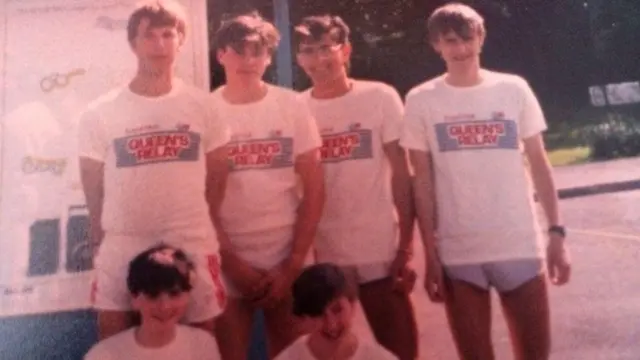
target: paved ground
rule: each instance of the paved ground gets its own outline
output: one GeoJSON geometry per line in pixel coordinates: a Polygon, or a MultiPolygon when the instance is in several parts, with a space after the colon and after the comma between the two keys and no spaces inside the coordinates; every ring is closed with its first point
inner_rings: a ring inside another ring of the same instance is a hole
{"type": "Polygon", "coordinates": [[[563,189],[579,187],[596,184],[601,184],[636,180],[640,180],[640,156],[635,158],[621,159],[602,162],[595,162],[586,164],[571,166],[554,167],[554,178],[559,189],[563,189]]]}
{"type": "MultiPolygon", "coordinates": [[[[562,288],[554,287],[551,292],[554,340],[552,360],[640,360],[640,191],[618,193],[585,197],[561,201],[561,208],[566,224],[570,229],[569,242],[573,256],[574,276],[570,284],[562,288]]],[[[456,359],[452,342],[446,324],[442,309],[428,301],[422,288],[417,287],[414,296],[419,318],[421,341],[421,359],[456,359]]],[[[499,360],[512,359],[506,328],[501,316],[499,305],[496,301],[494,308],[494,327],[493,338],[499,360]]],[[[416,265],[420,271],[423,267],[423,258],[417,258],[416,265]]],[[[366,329],[360,316],[360,331],[365,333],[366,329]]]]}

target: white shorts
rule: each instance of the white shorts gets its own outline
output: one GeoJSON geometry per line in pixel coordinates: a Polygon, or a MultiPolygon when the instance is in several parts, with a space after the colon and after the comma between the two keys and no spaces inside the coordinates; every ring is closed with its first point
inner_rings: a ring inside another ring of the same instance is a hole
{"type": "Polygon", "coordinates": [[[389,221],[385,222],[382,222],[341,228],[325,229],[320,228],[317,233],[314,243],[314,251],[318,262],[330,262],[341,266],[346,265],[372,264],[392,261],[395,257],[398,245],[398,240],[399,232],[397,224],[389,221]]]}
{"type": "MultiPolygon", "coordinates": [[[[127,287],[127,278],[129,263],[137,255],[148,248],[126,249],[122,247],[113,246],[101,247],[95,259],[95,277],[92,290],[92,303],[95,310],[127,311],[131,310],[131,297],[127,287]]],[[[183,320],[187,323],[198,323],[212,319],[220,314],[223,310],[226,299],[226,291],[220,276],[220,264],[218,254],[214,252],[210,253],[192,252],[183,248],[187,255],[194,263],[196,276],[191,293],[189,306],[183,320]]]]}
{"type": "Polygon", "coordinates": [[[229,234],[229,239],[233,248],[234,253],[252,266],[261,269],[270,269],[278,264],[290,255],[293,241],[293,226],[286,226],[257,232],[233,234],[229,234]]]}
{"type": "MultiPolygon", "coordinates": [[[[287,226],[258,232],[238,234],[228,234],[235,254],[250,265],[255,268],[266,270],[272,269],[286,259],[291,253],[293,238],[293,226],[287,226]]],[[[226,289],[229,297],[240,298],[241,294],[228,277],[223,276],[226,289]]],[[[308,264],[312,258],[310,254],[307,259],[308,264]]]]}
{"type": "Polygon", "coordinates": [[[454,280],[463,281],[485,290],[489,290],[493,286],[498,292],[503,293],[514,290],[543,273],[545,264],[543,259],[535,258],[521,259],[471,264],[443,266],[448,277],[454,280]]]}

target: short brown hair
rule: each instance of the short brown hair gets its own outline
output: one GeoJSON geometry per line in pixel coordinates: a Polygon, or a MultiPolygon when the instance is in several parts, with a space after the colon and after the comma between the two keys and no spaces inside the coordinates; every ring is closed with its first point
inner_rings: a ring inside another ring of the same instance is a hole
{"type": "Polygon", "coordinates": [[[296,48],[302,43],[310,41],[317,41],[326,35],[330,35],[333,40],[339,44],[345,44],[349,42],[350,29],[340,16],[321,15],[319,16],[308,16],[302,19],[300,23],[294,28],[294,36],[296,48]]]}
{"type": "Polygon", "coordinates": [[[180,291],[181,292],[188,292],[192,289],[192,285],[191,281],[194,269],[194,264],[181,249],[165,244],[160,244],[144,251],[136,256],[129,264],[129,269],[126,281],[128,289],[132,295],[136,296],[142,293],[151,297],[155,297],[164,292],[180,291]]]}
{"type": "Polygon", "coordinates": [[[298,277],[292,285],[293,309],[294,315],[301,317],[321,317],[330,303],[344,296],[350,301],[355,302],[357,298],[357,287],[352,278],[348,277],[340,267],[332,263],[319,263],[307,267],[298,277]]]}
{"type": "Polygon", "coordinates": [[[128,41],[132,42],[138,34],[137,33],[140,22],[144,19],[150,20],[150,27],[175,27],[178,33],[184,37],[187,31],[186,18],[186,13],[183,7],[178,3],[173,0],[149,0],[139,4],[130,16],[128,20],[127,29],[128,41]]]}
{"type": "Polygon", "coordinates": [[[274,25],[265,19],[257,12],[251,12],[251,13],[239,15],[232,17],[227,20],[223,20],[215,35],[213,43],[214,50],[218,50],[225,49],[229,46],[236,49],[246,42],[248,37],[257,36],[261,45],[266,47],[271,52],[275,51],[280,41],[280,34],[274,25]]]}
{"type": "Polygon", "coordinates": [[[431,15],[427,21],[427,29],[430,42],[436,42],[441,36],[452,32],[464,39],[470,39],[474,34],[479,35],[484,35],[486,31],[483,17],[474,9],[467,5],[459,3],[450,3],[436,9],[431,15]]]}

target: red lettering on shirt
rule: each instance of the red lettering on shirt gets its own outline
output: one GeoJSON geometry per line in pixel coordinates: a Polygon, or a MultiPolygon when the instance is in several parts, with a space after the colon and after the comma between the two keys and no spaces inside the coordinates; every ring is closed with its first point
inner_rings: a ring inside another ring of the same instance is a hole
{"type": "Polygon", "coordinates": [[[130,138],[127,143],[127,151],[133,154],[139,162],[168,159],[176,159],[182,150],[189,147],[191,140],[188,134],[176,133],[178,134],[160,134],[146,135],[130,138]]]}
{"type": "Polygon", "coordinates": [[[344,134],[340,134],[331,136],[323,136],[323,144],[321,150],[321,155],[322,159],[350,158],[354,149],[359,146],[360,146],[361,140],[359,133],[348,133],[344,134]]]}
{"type": "Polygon", "coordinates": [[[464,146],[473,146],[494,145],[498,143],[499,137],[505,134],[505,130],[504,123],[500,122],[492,123],[486,123],[456,124],[448,127],[448,135],[452,138],[457,139],[459,145],[464,146]]]}
{"type": "Polygon", "coordinates": [[[236,166],[259,165],[271,165],[273,161],[274,157],[282,153],[282,146],[280,142],[276,141],[267,141],[263,142],[239,143],[230,145],[228,149],[228,157],[236,166]]]}

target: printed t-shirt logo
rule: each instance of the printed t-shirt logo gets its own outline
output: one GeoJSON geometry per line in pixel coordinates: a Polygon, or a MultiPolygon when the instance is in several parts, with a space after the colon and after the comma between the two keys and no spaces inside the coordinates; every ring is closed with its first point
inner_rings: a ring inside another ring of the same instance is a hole
{"type": "Polygon", "coordinates": [[[114,139],[114,147],[116,155],[116,167],[130,167],[140,165],[164,162],[183,161],[197,161],[199,158],[200,134],[193,132],[177,130],[169,130],[141,134],[120,138],[114,139]]]}
{"type": "Polygon", "coordinates": [[[368,129],[362,129],[359,123],[355,123],[350,126],[347,132],[322,134],[322,140],[321,156],[323,161],[327,163],[371,158],[373,157],[372,144],[372,130],[368,129]]]}
{"type": "Polygon", "coordinates": [[[272,137],[263,139],[255,139],[231,142],[228,146],[228,157],[232,171],[248,170],[255,169],[265,169],[280,168],[289,166],[293,166],[293,139],[290,137],[282,137],[281,131],[273,131],[272,137]]]}
{"type": "Polygon", "coordinates": [[[448,151],[463,150],[488,149],[519,149],[517,124],[512,120],[505,120],[496,119],[492,120],[449,123],[439,123],[435,125],[436,135],[440,151],[444,152],[448,151]]]}

